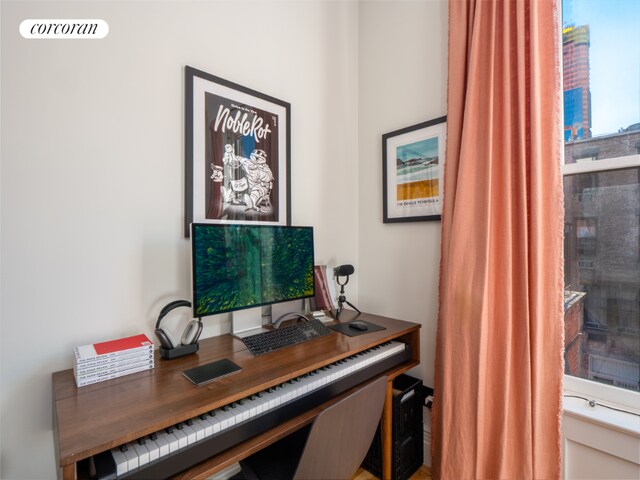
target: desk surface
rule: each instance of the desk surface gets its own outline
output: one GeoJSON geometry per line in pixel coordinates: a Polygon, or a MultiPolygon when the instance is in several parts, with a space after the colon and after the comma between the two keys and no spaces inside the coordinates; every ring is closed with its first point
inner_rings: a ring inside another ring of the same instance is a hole
{"type": "MultiPolygon", "coordinates": [[[[76,387],[72,369],[53,373],[54,433],[60,466],[65,466],[206,412],[283,382],[388,340],[400,338],[414,347],[411,365],[403,365],[402,372],[419,363],[419,347],[416,332],[420,325],[370,314],[361,314],[361,319],[384,326],[384,330],[354,337],[349,337],[333,331],[328,335],[255,358],[239,340],[228,334],[201,340],[199,353],[172,360],[161,360],[156,350],[155,369],[80,388],[76,387]],[[183,370],[222,359],[227,358],[243,368],[240,372],[199,387],[192,384],[182,374],[183,370]]],[[[348,321],[354,314],[346,310],[341,321],[348,321]]]]}

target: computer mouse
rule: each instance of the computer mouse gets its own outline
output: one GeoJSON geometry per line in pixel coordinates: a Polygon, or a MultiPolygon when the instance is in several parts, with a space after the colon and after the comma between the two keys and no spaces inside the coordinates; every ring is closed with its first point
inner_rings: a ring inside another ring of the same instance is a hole
{"type": "Polygon", "coordinates": [[[353,321],[348,324],[349,328],[351,328],[357,330],[364,331],[368,330],[368,327],[364,322],[360,321],[353,321]]]}

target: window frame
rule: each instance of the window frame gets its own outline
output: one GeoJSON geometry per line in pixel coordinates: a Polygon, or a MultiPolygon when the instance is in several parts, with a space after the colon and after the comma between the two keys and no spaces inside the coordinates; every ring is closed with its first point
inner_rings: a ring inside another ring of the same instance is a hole
{"type": "MultiPolygon", "coordinates": [[[[590,380],[565,374],[563,389],[564,393],[563,402],[564,413],[608,426],[615,429],[640,436],[640,411],[640,392],[630,390],[600,383],[590,380]],[[593,400],[601,405],[590,406],[589,402],[575,397],[581,397],[593,400]],[[605,405],[637,414],[633,415],[600,406],[605,405]]],[[[640,168],[640,154],[634,155],[560,165],[563,180],[565,176],[630,168],[640,168]]]]}

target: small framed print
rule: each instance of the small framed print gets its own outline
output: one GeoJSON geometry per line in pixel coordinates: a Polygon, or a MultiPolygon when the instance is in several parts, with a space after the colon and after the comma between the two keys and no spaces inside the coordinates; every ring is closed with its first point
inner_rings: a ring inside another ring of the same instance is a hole
{"type": "Polygon", "coordinates": [[[187,66],[185,72],[185,237],[190,236],[190,223],[237,223],[290,225],[290,104],[283,101],[187,66]]]}
{"type": "Polygon", "coordinates": [[[390,223],[435,220],[440,220],[442,211],[443,178],[445,158],[446,128],[446,116],[437,118],[382,135],[383,169],[383,223],[390,223]]]}

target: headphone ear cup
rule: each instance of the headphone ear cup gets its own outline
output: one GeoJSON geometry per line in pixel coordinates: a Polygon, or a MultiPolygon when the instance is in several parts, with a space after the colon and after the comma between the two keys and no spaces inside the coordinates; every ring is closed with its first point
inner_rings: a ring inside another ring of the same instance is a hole
{"type": "Polygon", "coordinates": [[[193,320],[188,323],[185,329],[181,339],[181,345],[188,345],[196,343],[201,333],[203,327],[202,322],[193,320]]]}
{"type": "Polygon", "coordinates": [[[159,327],[155,332],[157,336],[160,341],[162,347],[166,349],[172,349],[179,345],[178,344],[170,333],[169,331],[165,331],[159,327]]]}

